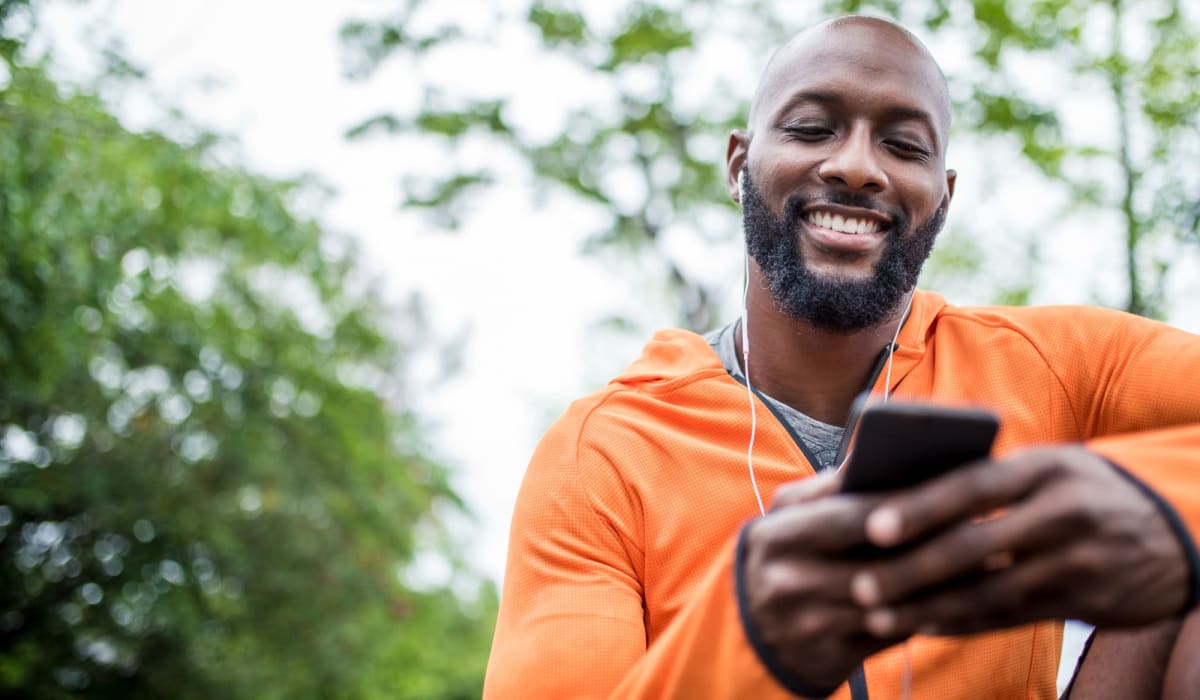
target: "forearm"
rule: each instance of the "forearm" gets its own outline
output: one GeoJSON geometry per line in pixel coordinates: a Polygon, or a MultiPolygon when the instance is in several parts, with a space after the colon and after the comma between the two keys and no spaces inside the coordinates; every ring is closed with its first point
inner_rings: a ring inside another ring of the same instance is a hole
{"type": "Polygon", "coordinates": [[[514,598],[504,602],[488,670],[485,698],[656,698],[735,697],[778,698],[793,697],[772,679],[745,639],[735,600],[733,566],[733,542],[717,557],[674,622],[647,647],[639,608],[636,612],[604,601],[604,592],[562,596],[550,591],[549,601],[575,599],[575,613],[548,605],[546,592],[511,590],[514,598]],[[591,600],[587,611],[579,610],[578,603],[591,600]]]}
{"type": "Polygon", "coordinates": [[[1187,560],[1191,575],[1185,609],[1190,609],[1200,602],[1200,555],[1196,544],[1200,536],[1200,423],[1161,430],[1105,437],[1091,442],[1087,446],[1122,470],[1152,498],[1178,539],[1181,553],[1187,560]]]}
{"type": "Polygon", "coordinates": [[[1063,697],[1103,700],[1123,700],[1127,698],[1156,698],[1161,693],[1169,659],[1180,628],[1180,621],[1169,620],[1149,627],[1130,630],[1097,630],[1090,642],[1086,653],[1081,659],[1071,684],[1063,697]]]}

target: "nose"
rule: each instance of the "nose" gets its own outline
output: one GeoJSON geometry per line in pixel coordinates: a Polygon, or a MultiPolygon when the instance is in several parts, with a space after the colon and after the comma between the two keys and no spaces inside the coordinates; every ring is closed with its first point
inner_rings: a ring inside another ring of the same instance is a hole
{"type": "Polygon", "coordinates": [[[881,191],[888,186],[888,178],[880,164],[876,154],[872,136],[867,128],[856,126],[849,130],[843,138],[835,142],[832,150],[818,169],[819,176],[826,181],[839,184],[853,190],[865,190],[881,191]]]}

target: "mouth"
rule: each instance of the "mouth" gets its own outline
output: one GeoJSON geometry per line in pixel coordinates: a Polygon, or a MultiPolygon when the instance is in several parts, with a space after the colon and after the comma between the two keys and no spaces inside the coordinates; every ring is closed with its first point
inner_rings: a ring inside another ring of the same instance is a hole
{"type": "Polygon", "coordinates": [[[842,255],[868,252],[880,246],[886,238],[891,225],[890,219],[873,210],[829,205],[816,205],[805,209],[802,218],[810,238],[817,247],[828,252],[842,255]]]}

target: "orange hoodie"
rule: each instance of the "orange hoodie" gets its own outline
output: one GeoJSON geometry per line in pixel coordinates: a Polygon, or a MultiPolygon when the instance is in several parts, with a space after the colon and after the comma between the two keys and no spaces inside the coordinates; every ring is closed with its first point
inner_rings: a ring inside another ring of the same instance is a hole
{"type": "MultiPolygon", "coordinates": [[[[737,532],[758,510],[745,465],[750,415],[744,387],[729,376],[704,338],[688,331],[658,332],[635,363],[601,391],[574,403],[544,436],[527,469],[513,519],[507,570],[484,698],[793,698],[751,647],[739,616],[733,564],[737,532]]],[[[918,292],[893,358],[892,396],[987,405],[1003,418],[995,454],[1034,444],[1084,441],[1140,479],[1159,499],[1196,564],[1191,534],[1200,532],[1200,338],[1168,326],[1111,310],[1080,307],[958,308],[929,292],[918,292]]],[[[1048,621],[990,633],[958,638],[915,637],[910,644],[913,698],[1054,698],[1062,622],[1048,621]]],[[[780,484],[815,473],[786,428],[760,403],[754,467],[765,500],[780,484]]],[[[864,675],[872,700],[900,697],[904,660],[902,646],[867,658],[864,675]]],[[[845,683],[832,697],[851,698],[845,683]]],[[[883,392],[881,375],[872,390],[883,392]]]]}

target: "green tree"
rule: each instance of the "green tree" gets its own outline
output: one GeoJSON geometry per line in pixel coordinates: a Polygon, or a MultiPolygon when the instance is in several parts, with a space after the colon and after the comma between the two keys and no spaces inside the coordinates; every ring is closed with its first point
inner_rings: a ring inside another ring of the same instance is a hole
{"type": "Polygon", "coordinates": [[[1182,254],[1193,254],[1200,231],[1200,170],[1194,167],[1200,154],[1200,7],[1175,0],[1104,0],[930,0],[915,2],[832,0],[828,8],[839,12],[876,11],[937,32],[967,36],[973,49],[971,66],[960,66],[957,112],[968,130],[1010,142],[1047,178],[1068,188],[1071,205],[1062,214],[1106,212],[1113,217],[1121,245],[1126,292],[1120,306],[1133,313],[1161,317],[1166,311],[1165,284],[1173,262],[1182,254]],[[1065,104],[1072,97],[1086,102],[1088,117],[1113,122],[1106,136],[1076,134],[1065,104]],[[1051,100],[1039,95],[1032,85],[1048,75],[1061,81],[1051,100]]]}
{"type": "Polygon", "coordinates": [[[28,56],[7,20],[30,9],[23,2],[0,2],[0,696],[31,698],[97,697],[258,698],[332,697],[477,698],[497,603],[494,588],[457,562],[452,588],[405,585],[414,556],[433,547],[452,560],[437,512],[461,509],[444,467],[430,459],[417,418],[403,406],[405,352],[383,328],[411,318],[389,310],[363,278],[352,248],[294,211],[320,191],[312,182],[277,182],[213,163],[219,140],[198,131],[195,143],[181,144],[157,133],[130,133],[88,89],[69,89],[47,77],[47,59],[28,56]]]}
{"type": "MultiPolygon", "coordinates": [[[[603,223],[590,233],[592,247],[661,256],[684,324],[697,329],[713,326],[716,291],[673,253],[669,234],[691,236],[691,243],[729,240],[738,230],[723,188],[724,133],[743,123],[750,90],[770,48],[818,17],[805,5],[770,0],[629,2],[613,13],[576,0],[531,0],[520,12],[498,15],[486,30],[474,30],[432,2],[403,0],[391,15],[349,23],[343,30],[352,75],[366,75],[391,60],[419,79],[423,96],[414,109],[371,116],[350,133],[353,138],[417,135],[442,142],[449,167],[437,176],[409,174],[401,197],[407,206],[428,208],[440,224],[460,224],[467,203],[518,163],[540,188],[566,194],[582,206],[600,210],[603,223]],[[595,94],[569,104],[562,128],[549,139],[530,129],[509,94],[458,90],[436,67],[448,54],[492,46],[519,31],[533,36],[545,64],[568,63],[579,82],[596,87],[595,94]],[[480,165],[477,158],[463,158],[482,141],[499,146],[511,156],[480,165]]],[[[1049,185],[1066,187],[1068,208],[1039,217],[1055,227],[1074,214],[1109,211],[1123,231],[1129,293],[1123,307],[1138,313],[1161,314],[1164,283],[1172,259],[1197,236],[1200,183],[1196,174],[1198,97],[1197,10],[1172,0],[1132,3],[1127,0],[925,0],[921,2],[826,0],[826,13],[869,12],[895,17],[936,37],[954,34],[974,50],[968,63],[955,64],[948,74],[959,120],[958,136],[1020,154],[1049,185]],[[1028,85],[1029,64],[1062,70],[1095,109],[1116,115],[1113,139],[1103,143],[1076,137],[1066,125],[1062,104],[1038,98],[1028,85]]],[[[957,223],[945,234],[929,268],[934,277],[965,279],[985,268],[973,235],[1002,235],[1019,242],[1034,263],[1044,232],[1018,220],[998,223],[957,223]]],[[[1021,303],[1032,290],[1028,280],[1001,282],[1000,299],[1021,303]]]]}

